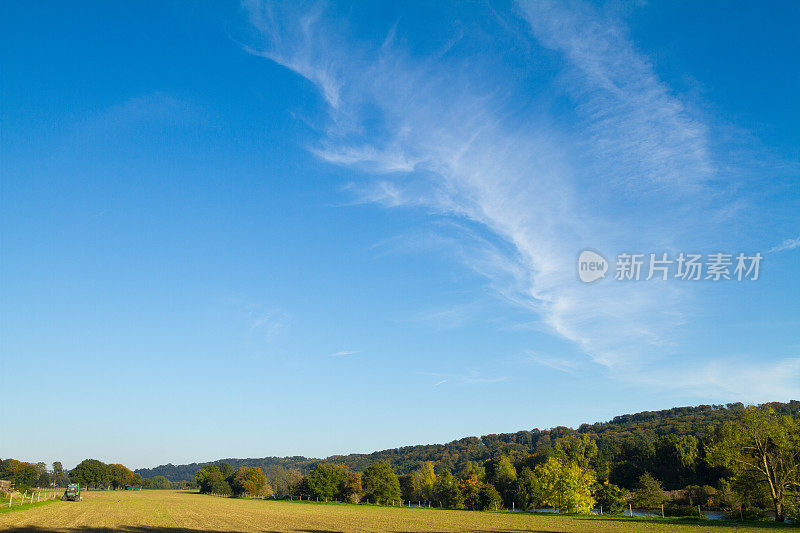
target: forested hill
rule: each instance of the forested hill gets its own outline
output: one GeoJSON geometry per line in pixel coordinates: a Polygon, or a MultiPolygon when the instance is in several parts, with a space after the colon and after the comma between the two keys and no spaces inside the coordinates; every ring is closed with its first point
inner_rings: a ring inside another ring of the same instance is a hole
{"type": "MultiPolygon", "coordinates": [[[[577,430],[565,427],[487,435],[480,437],[468,437],[445,444],[416,445],[364,454],[354,454],[328,457],[324,460],[341,464],[359,472],[376,461],[387,460],[398,474],[410,474],[422,461],[433,461],[450,470],[457,470],[469,461],[482,462],[498,455],[523,452],[532,453],[549,448],[557,440],[574,433],[585,434],[595,439],[601,454],[613,455],[622,447],[646,448],[663,436],[671,434],[679,436],[691,435],[701,442],[717,423],[739,418],[744,408],[743,404],[703,405],[695,407],[680,407],[659,411],[650,411],[618,416],[608,422],[581,425],[577,430]]],[[[282,458],[274,457],[239,459],[231,458],[185,465],[163,465],[153,468],[135,470],[144,477],[163,476],[172,481],[190,480],[202,466],[223,461],[233,466],[257,466],[265,470],[272,466],[295,468],[305,475],[316,464],[323,460],[296,456],[282,458]]],[[[800,417],[800,401],[794,400],[788,403],[769,403],[777,412],[800,417]]]]}

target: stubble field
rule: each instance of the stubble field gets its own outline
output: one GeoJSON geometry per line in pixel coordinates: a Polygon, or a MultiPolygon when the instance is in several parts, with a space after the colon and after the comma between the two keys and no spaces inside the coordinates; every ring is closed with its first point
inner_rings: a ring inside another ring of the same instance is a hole
{"type": "Polygon", "coordinates": [[[182,491],[95,491],[84,493],[84,502],[58,502],[17,512],[0,514],[0,531],[23,532],[83,532],[120,531],[133,533],[157,531],[171,533],[230,532],[308,532],[315,533],[347,531],[426,532],[454,532],[459,531],[482,532],[593,532],[712,533],[775,530],[798,531],[794,528],[772,528],[770,524],[746,524],[705,522],[700,525],[625,519],[600,519],[572,516],[547,516],[516,513],[490,513],[311,503],[220,498],[182,491]]]}

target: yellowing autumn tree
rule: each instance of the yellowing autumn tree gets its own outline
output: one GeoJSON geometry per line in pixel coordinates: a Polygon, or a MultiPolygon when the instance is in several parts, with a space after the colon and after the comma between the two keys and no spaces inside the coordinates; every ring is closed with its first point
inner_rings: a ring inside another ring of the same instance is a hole
{"type": "Polygon", "coordinates": [[[592,489],[596,481],[595,477],[591,472],[581,469],[577,463],[561,461],[551,457],[547,462],[537,467],[534,474],[538,480],[538,500],[557,509],[561,512],[580,513],[588,513],[595,502],[592,496],[592,489]]]}
{"type": "Polygon", "coordinates": [[[412,498],[421,501],[429,501],[433,499],[433,489],[436,478],[434,470],[434,464],[431,460],[422,463],[418,469],[411,474],[411,481],[413,490],[413,494],[412,498]]]}
{"type": "Polygon", "coordinates": [[[240,466],[232,477],[231,485],[236,495],[240,495],[245,494],[251,496],[261,496],[272,493],[272,488],[267,484],[265,475],[261,469],[257,467],[240,466]]]}

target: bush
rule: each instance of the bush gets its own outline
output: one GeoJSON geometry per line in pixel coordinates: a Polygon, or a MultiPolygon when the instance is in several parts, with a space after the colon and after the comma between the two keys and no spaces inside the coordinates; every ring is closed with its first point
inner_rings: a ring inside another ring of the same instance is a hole
{"type": "Polygon", "coordinates": [[[707,506],[715,504],[715,498],[717,495],[717,489],[707,485],[702,486],[692,485],[686,487],[686,495],[688,498],[688,503],[695,506],[700,505],[707,506]]]}
{"type": "Polygon", "coordinates": [[[672,504],[664,505],[664,512],[665,516],[672,517],[699,517],[698,510],[696,506],[688,505],[672,504]]]}
{"type": "MultiPolygon", "coordinates": [[[[749,520],[753,521],[760,520],[764,520],[772,517],[766,510],[755,508],[747,508],[741,510],[741,517],[745,520],[749,520]]],[[[735,518],[738,513],[738,509],[737,511],[733,511],[734,515],[730,518],[735,518]]]]}

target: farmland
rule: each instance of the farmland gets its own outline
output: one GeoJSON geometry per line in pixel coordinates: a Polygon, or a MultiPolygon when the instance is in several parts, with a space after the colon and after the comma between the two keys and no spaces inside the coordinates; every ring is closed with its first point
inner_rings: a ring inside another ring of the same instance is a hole
{"type": "Polygon", "coordinates": [[[283,531],[321,532],[336,531],[398,531],[420,532],[465,531],[481,532],[500,531],[577,532],[630,532],[667,533],[752,531],[769,530],[796,531],[800,529],[766,523],[760,524],[717,523],[710,521],[697,524],[651,520],[609,519],[574,516],[550,516],[515,513],[493,513],[424,509],[252,500],[221,498],[182,491],[93,491],[84,493],[84,502],[54,502],[48,505],[0,515],[0,531],[77,532],[124,531],[130,532],[161,531],[170,533],[283,531]]]}

